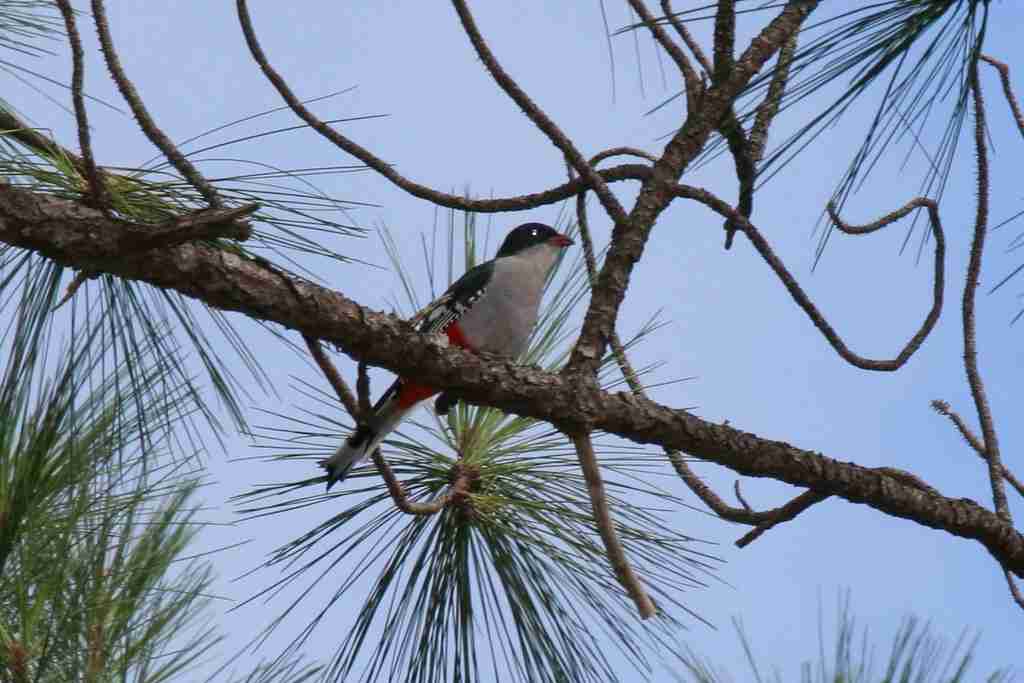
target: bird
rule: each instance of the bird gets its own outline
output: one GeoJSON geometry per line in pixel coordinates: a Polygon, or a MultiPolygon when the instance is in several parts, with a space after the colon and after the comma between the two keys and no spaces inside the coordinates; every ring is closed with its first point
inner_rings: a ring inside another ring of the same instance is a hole
{"type": "MultiPolygon", "coordinates": [[[[442,295],[412,318],[421,334],[446,334],[449,343],[473,351],[517,358],[525,351],[537,320],[539,307],[546,280],[565,248],[575,243],[571,238],[542,223],[531,222],[520,225],[509,232],[493,259],[471,268],[442,295]]],[[[347,476],[353,467],[373,453],[381,443],[419,403],[436,394],[439,390],[412,377],[398,377],[373,407],[369,418],[363,420],[332,456],[318,463],[326,472],[327,490],[347,476]]],[[[445,414],[454,400],[448,393],[442,393],[434,406],[439,414],[445,414]]]]}

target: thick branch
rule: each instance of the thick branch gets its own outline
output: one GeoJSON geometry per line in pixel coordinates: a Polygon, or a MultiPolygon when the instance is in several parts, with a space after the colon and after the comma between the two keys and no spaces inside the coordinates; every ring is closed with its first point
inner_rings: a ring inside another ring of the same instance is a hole
{"type": "Polygon", "coordinates": [[[1024,578],[1024,537],[1009,524],[973,501],[939,496],[880,472],[714,423],[627,393],[606,393],[592,383],[509,362],[494,361],[444,344],[442,340],[421,336],[399,319],[365,309],[338,293],[304,281],[285,282],[280,274],[243,256],[197,242],[123,257],[118,247],[130,226],[106,219],[100,212],[71,202],[9,186],[0,186],[0,241],[36,252],[72,268],[88,268],[174,290],[220,309],[240,312],[256,319],[272,321],[336,345],[351,356],[400,374],[415,374],[434,387],[457,391],[460,398],[553,423],[568,431],[601,430],[637,442],[679,450],[750,476],[766,477],[831,494],[983,544],[1004,567],[1024,578]]]}

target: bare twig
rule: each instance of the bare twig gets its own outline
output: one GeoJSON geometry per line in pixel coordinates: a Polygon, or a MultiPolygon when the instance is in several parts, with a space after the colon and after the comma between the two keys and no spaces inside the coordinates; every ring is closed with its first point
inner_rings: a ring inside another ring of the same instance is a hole
{"type": "Polygon", "coordinates": [[[771,124],[778,112],[788,84],[789,74],[796,51],[798,40],[798,34],[793,32],[780,48],[773,76],[764,99],[756,110],[755,120],[749,134],[750,152],[754,165],[758,164],[762,160],[771,124]]]}
{"type": "MultiPolygon", "coordinates": [[[[957,413],[953,411],[947,402],[938,400],[932,400],[931,405],[936,412],[950,419],[967,443],[980,458],[987,461],[987,457],[984,446],[980,440],[957,413]]],[[[1004,479],[1014,487],[1020,495],[1024,498],[1024,482],[1018,479],[1004,464],[1001,471],[1004,479]]]]}
{"type": "Polygon", "coordinates": [[[757,228],[744,216],[718,197],[701,188],[677,184],[673,189],[675,195],[700,202],[734,223],[748,238],[765,261],[781,281],[794,300],[805,312],[836,352],[846,361],[858,368],[879,371],[893,371],[901,367],[917,350],[934,327],[941,313],[944,290],[944,269],[945,241],[937,206],[933,200],[926,198],[915,198],[902,207],[870,224],[855,226],[843,223],[830,205],[827,210],[841,232],[853,235],[868,234],[891,224],[918,208],[927,208],[935,242],[935,257],[933,291],[933,305],[919,329],[892,360],[876,360],[863,357],[851,351],[798,284],[757,228]]]}
{"type": "Polygon", "coordinates": [[[131,81],[127,78],[113,43],[106,16],[103,0],[91,0],[93,16],[101,48],[107,67],[121,94],[130,107],[137,122],[147,137],[188,182],[200,193],[212,208],[219,210],[223,205],[216,191],[203,176],[179,150],[155,123],[131,81]]]}
{"type": "Polygon", "coordinates": [[[957,413],[953,411],[947,402],[939,400],[932,400],[931,407],[939,414],[947,417],[951,420],[967,443],[981,458],[987,458],[985,448],[983,444],[957,413]]]}
{"type": "Polygon", "coordinates": [[[735,542],[736,546],[742,548],[748,545],[758,538],[765,532],[777,525],[791,520],[810,507],[828,498],[830,494],[809,489],[786,504],[772,511],[771,518],[760,523],[753,529],[735,542]]]}
{"type": "Polygon", "coordinates": [[[987,55],[981,55],[980,59],[995,67],[999,73],[1005,97],[1010,107],[1019,131],[1024,137],[1024,117],[1017,99],[1013,91],[1009,76],[1009,68],[1006,64],[987,55]]]}
{"type": "Polygon", "coordinates": [[[615,223],[627,226],[630,221],[623,206],[611,191],[601,176],[595,172],[572,142],[550,118],[521,88],[503,68],[494,56],[479,30],[465,0],[451,0],[458,15],[463,28],[479,57],[494,80],[505,92],[564,155],[596,194],[605,210],[615,223]]]}
{"type": "Polygon", "coordinates": [[[964,366],[981,427],[981,440],[985,450],[995,511],[999,517],[1008,522],[1012,519],[1008,506],[1003,479],[1003,471],[998,440],[985,389],[978,365],[977,355],[975,313],[975,296],[980,276],[984,246],[988,224],[989,186],[989,171],[985,136],[986,130],[985,111],[977,64],[974,60],[970,70],[970,82],[975,118],[974,137],[976,158],[977,182],[976,220],[963,296],[962,308],[964,343],[964,366]]]}
{"type": "Polygon", "coordinates": [[[643,0],[628,0],[630,4],[639,17],[641,21],[649,30],[653,37],[673,60],[682,74],[687,95],[687,102],[688,112],[692,112],[696,109],[702,90],[702,81],[694,69],[689,59],[680,47],[675,43],[650,12],[643,0]]]}
{"type": "Polygon", "coordinates": [[[699,44],[693,37],[684,23],[676,15],[673,10],[671,4],[671,0],[661,0],[661,6],[665,16],[670,23],[693,54],[695,58],[709,77],[715,71],[710,61],[699,44]]]}
{"type": "Polygon", "coordinates": [[[634,602],[642,618],[646,619],[656,615],[656,608],[635,574],[627,559],[612,522],[600,471],[589,434],[585,432],[577,432],[569,435],[573,441],[587,485],[595,520],[611,566],[617,578],[634,602]]]}
{"type": "MultiPolygon", "coordinates": [[[[270,64],[257,38],[245,0],[236,0],[239,21],[253,59],[292,111],[320,135],[347,153],[357,158],[383,177],[412,196],[429,201],[437,205],[463,211],[485,213],[522,211],[563,201],[590,187],[589,180],[581,179],[539,192],[514,197],[491,199],[472,199],[459,195],[445,193],[412,181],[399,174],[391,165],[331,127],[312,113],[294,93],[282,77],[270,64]]],[[[605,170],[598,174],[603,183],[647,179],[651,174],[650,168],[642,165],[628,165],[605,170]]]]}
{"type": "Polygon", "coordinates": [[[337,369],[324,352],[318,340],[303,333],[303,338],[310,353],[326,378],[334,389],[337,396],[353,420],[358,422],[365,413],[361,411],[351,390],[337,369]]]}
{"type": "Polygon", "coordinates": [[[86,269],[78,270],[74,277],[68,285],[61,299],[54,305],[52,310],[56,311],[70,300],[87,280],[98,277],[98,273],[94,271],[86,269]]]}
{"type": "MultiPolygon", "coordinates": [[[[632,156],[644,159],[653,163],[657,162],[657,157],[652,154],[637,148],[626,146],[620,146],[607,149],[593,156],[589,161],[591,166],[596,166],[602,161],[615,156],[632,156]]],[[[582,190],[579,194],[584,194],[582,190]]]]}
{"type": "Polygon", "coordinates": [[[76,119],[83,173],[89,188],[89,192],[93,205],[104,211],[108,211],[109,201],[92,153],[88,120],[83,94],[84,78],[84,57],[81,41],[70,0],[56,0],[63,18],[72,54],[72,75],[71,90],[76,119]]]}

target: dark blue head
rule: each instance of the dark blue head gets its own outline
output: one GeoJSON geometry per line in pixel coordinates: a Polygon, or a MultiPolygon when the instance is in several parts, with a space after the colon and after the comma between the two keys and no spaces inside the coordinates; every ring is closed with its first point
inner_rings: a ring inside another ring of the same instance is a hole
{"type": "Polygon", "coordinates": [[[573,240],[547,225],[539,223],[527,223],[514,228],[506,237],[497,253],[497,257],[511,256],[531,247],[546,243],[563,248],[573,244],[573,240]]]}

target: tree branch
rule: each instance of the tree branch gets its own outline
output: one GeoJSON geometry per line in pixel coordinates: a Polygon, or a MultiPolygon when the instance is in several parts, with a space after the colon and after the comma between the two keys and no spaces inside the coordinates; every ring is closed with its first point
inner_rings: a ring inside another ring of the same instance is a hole
{"type": "Polygon", "coordinates": [[[28,249],[68,266],[91,269],[177,291],[219,309],[244,313],[335,344],[350,356],[402,375],[414,373],[432,386],[457,392],[461,399],[555,424],[565,431],[599,430],[638,442],[681,451],[749,476],[765,477],[824,492],[981,543],[1002,565],[1024,578],[1024,537],[1004,520],[974,502],[931,494],[890,475],[711,422],[630,394],[602,392],[594,383],[506,361],[486,359],[418,333],[397,318],[365,309],[338,293],[302,280],[288,282],[261,263],[204,243],[191,243],[122,257],[118,247],[128,226],[80,204],[0,184],[0,242],[28,249]]]}
{"type": "Polygon", "coordinates": [[[348,385],[337,369],[324,352],[317,339],[304,334],[303,338],[311,355],[329,383],[335,391],[336,395],[352,419],[358,423],[366,413],[361,411],[356,399],[348,385]]]}
{"type": "Polygon", "coordinates": [[[722,82],[730,77],[734,63],[735,37],[735,23],[736,19],[735,0],[718,0],[714,28],[714,44],[713,48],[714,62],[714,68],[711,74],[713,82],[722,82]]]}
{"type": "Polygon", "coordinates": [[[810,507],[828,498],[830,494],[812,490],[807,490],[786,504],[771,511],[768,518],[735,542],[738,547],[742,548],[747,546],[768,530],[777,525],[791,520],[810,507]]]}

